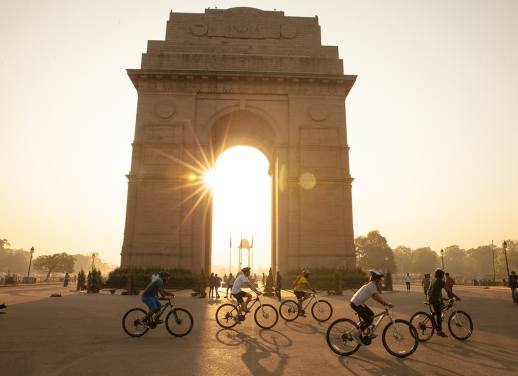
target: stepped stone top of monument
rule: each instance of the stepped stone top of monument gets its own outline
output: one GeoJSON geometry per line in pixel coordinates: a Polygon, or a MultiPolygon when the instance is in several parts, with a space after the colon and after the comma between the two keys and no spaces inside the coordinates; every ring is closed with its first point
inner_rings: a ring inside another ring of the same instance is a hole
{"type": "Polygon", "coordinates": [[[343,74],[342,60],[338,56],[338,48],[334,46],[322,46],[320,28],[317,17],[286,17],[282,11],[265,11],[253,8],[240,7],[227,9],[206,9],[204,13],[171,13],[167,25],[165,41],[149,41],[147,51],[142,57],[141,71],[176,71],[223,72],[227,71],[238,72],[289,74],[311,74],[339,76],[343,74]]]}

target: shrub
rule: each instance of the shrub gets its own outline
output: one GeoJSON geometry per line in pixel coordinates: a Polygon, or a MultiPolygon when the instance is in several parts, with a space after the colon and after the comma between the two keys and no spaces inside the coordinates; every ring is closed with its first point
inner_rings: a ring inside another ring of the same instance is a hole
{"type": "MultiPolygon", "coordinates": [[[[316,269],[309,269],[310,277],[309,281],[314,288],[318,290],[336,290],[339,281],[342,289],[352,289],[361,287],[368,279],[366,274],[361,269],[333,268],[314,268],[316,269]]],[[[300,274],[301,270],[293,270],[288,272],[283,279],[283,288],[290,288],[297,275],[300,274]]]]}
{"type": "Polygon", "coordinates": [[[103,286],[103,282],[101,272],[94,267],[88,274],[87,279],[87,292],[90,293],[97,293],[103,286]]]}
{"type": "MultiPolygon", "coordinates": [[[[129,275],[134,279],[133,287],[136,289],[143,289],[150,283],[152,274],[155,274],[164,269],[154,268],[118,268],[109,273],[108,277],[105,283],[106,287],[115,288],[128,288],[129,275]]],[[[190,271],[181,269],[168,269],[167,271],[172,275],[167,281],[165,288],[172,289],[193,289],[198,287],[199,278],[190,271]]]]}

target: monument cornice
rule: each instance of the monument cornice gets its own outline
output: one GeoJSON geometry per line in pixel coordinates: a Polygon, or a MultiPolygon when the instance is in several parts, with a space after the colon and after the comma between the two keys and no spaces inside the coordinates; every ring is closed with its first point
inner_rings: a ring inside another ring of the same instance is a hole
{"type": "MultiPolygon", "coordinates": [[[[356,79],[357,75],[334,75],[324,74],[302,73],[260,72],[226,71],[173,70],[128,69],[127,72],[137,90],[144,92],[163,92],[175,89],[171,85],[168,89],[166,82],[177,83],[199,89],[194,91],[210,92],[214,90],[218,92],[243,92],[242,88],[227,87],[219,89],[209,88],[209,84],[234,84],[238,83],[255,87],[259,84],[269,84],[273,86],[280,85],[288,90],[293,85],[319,89],[316,94],[338,94],[347,96],[356,79]],[[322,87],[330,88],[322,93],[322,87]],[[203,84],[207,86],[204,91],[203,84]]],[[[302,94],[312,94],[305,90],[302,94]]],[[[181,88],[185,91],[185,87],[181,88]]]]}

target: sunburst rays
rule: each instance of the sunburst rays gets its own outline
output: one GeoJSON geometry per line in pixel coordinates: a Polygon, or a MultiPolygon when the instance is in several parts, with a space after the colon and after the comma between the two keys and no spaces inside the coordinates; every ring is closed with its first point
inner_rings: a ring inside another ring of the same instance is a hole
{"type": "Polygon", "coordinates": [[[186,211],[180,223],[180,227],[183,226],[196,209],[205,202],[205,211],[207,211],[212,198],[212,188],[207,178],[213,171],[215,163],[215,159],[225,150],[228,133],[228,125],[224,129],[217,151],[216,151],[209,137],[208,150],[205,149],[192,127],[189,127],[193,137],[195,147],[194,151],[186,147],[182,148],[182,155],[179,157],[170,152],[155,148],[154,151],[161,156],[182,167],[185,172],[180,177],[181,183],[170,187],[170,191],[186,191],[187,195],[180,200],[174,208],[176,210],[185,207],[187,203],[192,202],[192,205],[188,206],[186,211]]]}

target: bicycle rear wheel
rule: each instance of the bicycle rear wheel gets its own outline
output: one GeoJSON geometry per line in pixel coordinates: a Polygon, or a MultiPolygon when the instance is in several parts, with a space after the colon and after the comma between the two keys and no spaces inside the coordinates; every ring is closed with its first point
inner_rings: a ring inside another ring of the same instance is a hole
{"type": "Polygon", "coordinates": [[[449,330],[453,337],[459,340],[464,340],[468,339],[471,335],[473,331],[473,325],[471,317],[467,313],[463,311],[454,311],[450,316],[448,322],[448,326],[449,330]]]}
{"type": "Polygon", "coordinates": [[[352,320],[343,318],[335,321],[328,328],[326,335],[326,340],[329,347],[333,352],[341,356],[350,355],[356,352],[361,346],[352,338],[352,334],[360,327],[352,320]]]}
{"type": "Polygon", "coordinates": [[[419,341],[424,342],[429,340],[433,335],[435,331],[435,327],[434,322],[430,314],[423,312],[418,312],[411,316],[410,322],[415,328],[418,334],[419,341]]]}
{"type": "Polygon", "coordinates": [[[229,329],[238,324],[237,319],[238,311],[236,307],[232,304],[227,303],[222,305],[217,309],[216,314],[216,321],[222,328],[229,329]]]}
{"type": "Polygon", "coordinates": [[[318,321],[320,322],[324,322],[330,319],[333,313],[333,309],[331,305],[328,301],[324,300],[320,300],[316,302],[312,305],[312,307],[311,312],[313,317],[318,321]]]}
{"type": "Polygon", "coordinates": [[[277,311],[273,305],[267,304],[263,304],[257,308],[254,313],[254,320],[258,326],[264,329],[270,329],[275,326],[278,320],[278,315],[277,311]]]}
{"type": "Polygon", "coordinates": [[[193,320],[192,316],[188,310],[181,308],[173,308],[168,314],[165,321],[166,327],[169,333],[177,337],[182,337],[188,334],[192,330],[193,326],[193,320]]]}
{"type": "Polygon", "coordinates": [[[385,348],[391,355],[401,358],[406,357],[414,353],[418,346],[419,342],[419,337],[415,328],[407,320],[396,319],[385,327],[382,334],[382,341],[385,348]]]}
{"type": "Polygon", "coordinates": [[[297,302],[296,302],[292,300],[287,300],[280,304],[279,311],[280,315],[284,320],[288,321],[292,321],[296,319],[298,317],[299,311],[297,302]]]}
{"type": "Polygon", "coordinates": [[[130,336],[135,337],[140,337],[144,335],[149,329],[149,327],[144,325],[143,321],[147,316],[145,310],[140,308],[131,309],[123,316],[122,323],[123,330],[130,336]]]}

